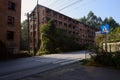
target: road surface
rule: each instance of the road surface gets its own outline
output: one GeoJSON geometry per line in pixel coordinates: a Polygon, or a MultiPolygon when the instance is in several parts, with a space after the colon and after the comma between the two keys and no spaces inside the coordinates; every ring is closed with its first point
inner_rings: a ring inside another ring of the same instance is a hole
{"type": "Polygon", "coordinates": [[[77,52],[73,52],[57,54],[52,54],[48,55],[38,56],[27,58],[23,58],[9,61],[1,62],[0,63],[0,80],[14,80],[22,78],[28,76],[38,73],[46,71],[60,66],[72,63],[85,58],[85,51],[79,51],[77,52]]]}

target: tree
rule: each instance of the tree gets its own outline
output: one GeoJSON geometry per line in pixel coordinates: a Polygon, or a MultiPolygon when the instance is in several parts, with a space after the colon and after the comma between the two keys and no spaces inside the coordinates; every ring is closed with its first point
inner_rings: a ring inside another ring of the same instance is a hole
{"type": "Polygon", "coordinates": [[[22,28],[21,29],[21,49],[26,50],[28,49],[28,43],[27,45],[28,41],[28,26],[27,28],[28,25],[27,20],[24,20],[21,24],[22,28]]]}
{"type": "Polygon", "coordinates": [[[55,52],[55,47],[56,49],[55,42],[55,32],[56,28],[53,20],[51,20],[48,22],[49,23],[44,25],[40,28],[41,38],[41,45],[40,50],[41,52],[46,54],[47,53],[51,53],[55,52]]]}
{"type": "Polygon", "coordinates": [[[120,42],[120,26],[118,27],[117,27],[112,31],[109,33],[109,39],[115,41],[115,40],[119,40],[120,42]]]}
{"type": "Polygon", "coordinates": [[[100,46],[100,42],[101,44],[105,39],[105,35],[101,34],[95,37],[95,41],[96,45],[100,46]]]}
{"type": "Polygon", "coordinates": [[[105,18],[103,22],[105,24],[109,24],[110,28],[112,29],[110,30],[114,29],[120,25],[111,17],[107,18],[105,18]]]}
{"type": "Polygon", "coordinates": [[[66,34],[65,30],[57,28],[56,27],[53,20],[50,20],[48,23],[48,24],[43,25],[40,29],[41,37],[40,35],[41,39],[41,41],[40,54],[38,51],[38,55],[45,54],[55,53],[69,51],[77,50],[79,47],[79,45],[75,42],[73,37],[68,37],[66,34]]]}
{"type": "Polygon", "coordinates": [[[90,11],[87,16],[87,20],[90,20],[93,16],[94,18],[94,13],[91,11],[90,11]]]}
{"type": "Polygon", "coordinates": [[[85,24],[86,24],[86,17],[84,16],[83,18],[77,19],[79,21],[85,24]]]}
{"type": "Polygon", "coordinates": [[[99,29],[100,26],[104,24],[109,24],[111,30],[116,28],[116,27],[120,25],[111,17],[107,18],[107,17],[103,20],[102,21],[101,17],[97,17],[91,10],[85,18],[85,16],[82,18],[76,19],[79,21],[92,27],[94,27],[98,29],[99,29]]]}

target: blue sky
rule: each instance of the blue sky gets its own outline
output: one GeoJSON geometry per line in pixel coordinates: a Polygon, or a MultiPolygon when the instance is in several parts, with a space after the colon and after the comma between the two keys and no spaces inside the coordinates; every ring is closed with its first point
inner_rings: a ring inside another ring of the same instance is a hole
{"type": "MultiPolygon", "coordinates": [[[[79,0],[80,1],[75,4],[61,11],[58,11],[61,9],[67,5],[68,5],[77,1],[79,1],[77,0],[39,0],[39,4],[43,5],[44,6],[48,7],[61,13],[73,18],[80,18],[84,16],[88,16],[86,15],[90,12],[88,11],[93,11],[95,15],[100,16],[103,20],[106,17],[110,17],[110,16],[114,18],[119,24],[120,22],[120,0],[79,0]]],[[[33,10],[36,5],[37,1],[38,0],[22,0],[22,6],[21,21],[22,21],[26,19],[25,13],[30,12],[33,10]]]]}

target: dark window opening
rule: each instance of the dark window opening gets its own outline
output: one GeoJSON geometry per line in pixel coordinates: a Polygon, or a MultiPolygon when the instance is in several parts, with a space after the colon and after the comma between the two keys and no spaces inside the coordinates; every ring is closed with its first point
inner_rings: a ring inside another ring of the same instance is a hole
{"type": "Polygon", "coordinates": [[[59,15],[59,18],[62,18],[62,15],[59,15]]]}
{"type": "Polygon", "coordinates": [[[59,21],[59,25],[62,25],[62,22],[59,21]]]}
{"type": "Polygon", "coordinates": [[[57,15],[54,11],[53,16],[56,17],[57,17],[57,15]]]}
{"type": "Polygon", "coordinates": [[[12,31],[8,31],[7,34],[7,40],[14,40],[14,32],[12,31]]]}
{"type": "Polygon", "coordinates": [[[65,24],[64,22],[64,26],[67,26],[66,22],[65,24]]]}
{"type": "Polygon", "coordinates": [[[67,17],[64,17],[65,20],[67,20],[67,17]]]}
{"type": "Polygon", "coordinates": [[[14,2],[8,1],[8,8],[9,10],[13,10],[14,11],[16,7],[16,4],[14,2]]]}
{"type": "Polygon", "coordinates": [[[45,11],[48,13],[50,13],[50,10],[48,9],[45,11]]]}
{"type": "Polygon", "coordinates": [[[71,28],[71,24],[69,24],[69,28],[71,28]]]}
{"type": "Polygon", "coordinates": [[[75,26],[73,26],[73,29],[75,29],[75,26]]]}
{"type": "Polygon", "coordinates": [[[73,32],[71,31],[67,32],[70,34],[73,32]]]}
{"type": "Polygon", "coordinates": [[[47,22],[51,20],[50,18],[46,17],[47,22]]]}
{"type": "Polygon", "coordinates": [[[14,25],[15,22],[13,21],[15,20],[14,17],[10,16],[8,16],[8,21],[7,21],[9,25],[14,25]]]}
{"type": "Polygon", "coordinates": [[[71,18],[69,18],[69,21],[71,21],[71,18]]]}
{"type": "Polygon", "coordinates": [[[74,34],[75,34],[74,30],[73,33],[74,34]]]}
{"type": "Polygon", "coordinates": [[[30,42],[32,43],[32,38],[30,38],[30,42]]]}

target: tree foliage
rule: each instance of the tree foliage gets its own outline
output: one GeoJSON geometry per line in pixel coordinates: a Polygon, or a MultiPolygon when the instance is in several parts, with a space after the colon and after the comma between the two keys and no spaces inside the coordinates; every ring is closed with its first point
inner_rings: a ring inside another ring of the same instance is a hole
{"type": "Polygon", "coordinates": [[[120,26],[118,27],[117,27],[110,32],[109,35],[109,39],[112,41],[120,41],[120,26]]]}
{"type": "Polygon", "coordinates": [[[103,22],[105,24],[109,24],[111,30],[114,29],[120,25],[111,17],[107,18],[105,18],[103,22]]]}
{"type": "Polygon", "coordinates": [[[107,18],[106,17],[103,21],[101,18],[102,17],[97,17],[92,11],[90,11],[87,16],[86,18],[85,16],[82,18],[76,19],[79,21],[92,27],[95,27],[99,29],[100,26],[104,24],[109,24],[111,30],[114,29],[120,25],[111,17],[107,18]]]}
{"type": "Polygon", "coordinates": [[[41,55],[39,54],[45,54],[54,53],[68,51],[76,50],[80,47],[79,46],[74,40],[72,37],[69,37],[66,35],[64,30],[56,28],[56,27],[53,20],[51,20],[48,22],[49,23],[44,25],[40,28],[41,38],[41,42],[40,53],[37,54],[41,55]]]}
{"type": "Polygon", "coordinates": [[[98,44],[102,42],[105,40],[105,35],[101,34],[95,37],[95,41],[96,45],[100,45],[98,44]]]}
{"type": "Polygon", "coordinates": [[[21,24],[22,28],[21,26],[21,49],[26,50],[27,50],[28,46],[27,42],[28,44],[28,26],[27,28],[28,25],[27,20],[24,20],[21,24]]]}

